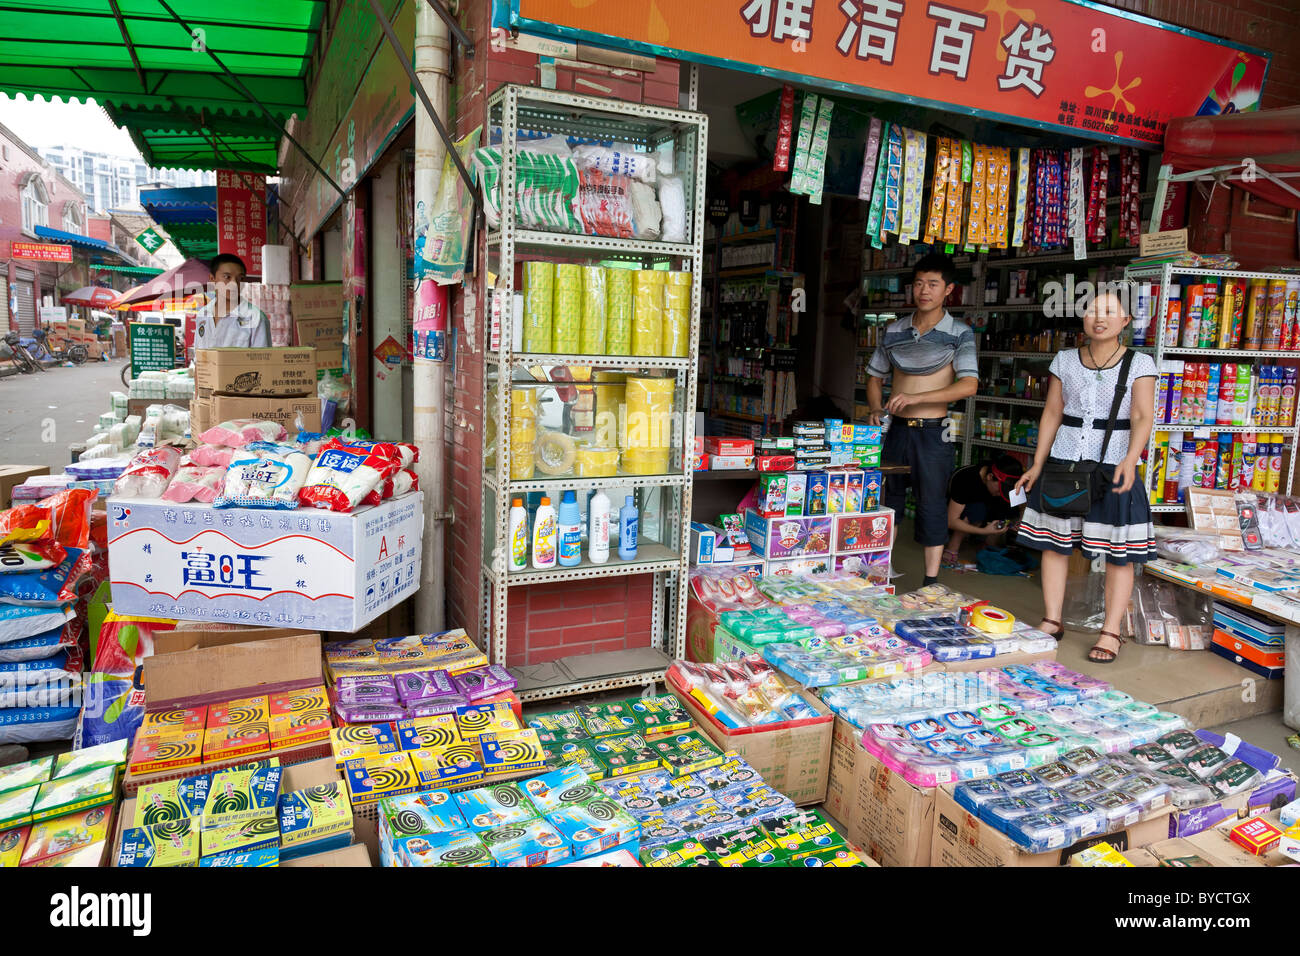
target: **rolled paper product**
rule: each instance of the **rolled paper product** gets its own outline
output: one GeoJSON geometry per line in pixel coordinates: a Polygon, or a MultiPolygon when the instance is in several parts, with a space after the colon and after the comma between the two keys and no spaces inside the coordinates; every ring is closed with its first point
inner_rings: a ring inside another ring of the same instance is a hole
{"type": "Polygon", "coordinates": [[[617,474],[620,458],[619,450],[615,447],[586,445],[579,445],[576,454],[576,473],[578,477],[611,477],[617,474]]]}
{"type": "Polygon", "coordinates": [[[528,389],[511,389],[510,442],[510,480],[528,480],[534,477],[536,455],[535,448],[537,437],[537,410],[535,393],[528,389]]]}
{"type": "Polygon", "coordinates": [[[662,356],[663,292],[665,272],[657,270],[636,270],[634,280],[634,308],[632,320],[632,354],[642,356],[662,356]]]}
{"type": "Polygon", "coordinates": [[[582,267],[574,264],[558,264],[555,268],[554,300],[552,314],[552,352],[559,354],[575,354],[579,351],[581,340],[583,286],[582,267]]]}
{"type": "Polygon", "coordinates": [[[673,403],[676,381],[671,377],[656,378],[640,377],[629,377],[626,387],[626,431],[623,448],[628,449],[665,449],[671,444],[673,403]]]}
{"type": "Polygon", "coordinates": [[[548,476],[560,476],[572,474],[576,455],[576,443],[572,437],[561,432],[545,431],[536,441],[536,468],[548,476]]]}
{"type": "Polygon", "coordinates": [[[606,343],[607,355],[630,355],[632,342],[632,323],[634,308],[634,270],[620,268],[609,268],[606,275],[606,343]]]}
{"type": "Polygon", "coordinates": [[[606,269],[600,266],[582,266],[583,286],[581,330],[581,353],[587,355],[601,355],[606,353],[606,337],[607,284],[605,277],[606,269]]]}
{"type": "Polygon", "coordinates": [[[531,353],[552,353],[552,320],[556,271],[555,263],[526,260],[523,264],[524,296],[523,351],[531,353]]]}

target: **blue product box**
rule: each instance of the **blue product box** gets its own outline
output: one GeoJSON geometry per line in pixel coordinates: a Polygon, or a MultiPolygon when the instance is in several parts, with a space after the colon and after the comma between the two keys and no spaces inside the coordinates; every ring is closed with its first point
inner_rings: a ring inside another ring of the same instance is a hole
{"type": "Polygon", "coordinates": [[[639,840],[640,827],[637,821],[614,801],[604,798],[596,798],[583,803],[565,805],[548,814],[546,819],[569,841],[574,857],[592,856],[639,840]]]}
{"type": "MultiPolygon", "coordinates": [[[[289,854],[282,854],[280,848],[272,846],[249,852],[230,852],[203,858],[199,861],[199,867],[229,867],[254,868],[277,867],[281,859],[289,858],[289,854]]],[[[323,847],[322,850],[346,847],[350,844],[350,840],[339,847],[323,847]]]]}
{"type": "Polygon", "coordinates": [[[577,803],[600,796],[602,791],[591,783],[590,777],[577,764],[569,764],[558,769],[523,781],[522,786],[533,806],[545,816],[570,804],[577,803]]]}
{"type": "Polygon", "coordinates": [[[531,802],[521,789],[513,784],[503,783],[492,786],[454,795],[457,804],[470,828],[475,831],[488,831],[511,825],[521,824],[539,816],[531,802]]]}
{"type": "Polygon", "coordinates": [[[485,831],[481,835],[481,839],[498,866],[526,867],[541,866],[572,856],[572,849],[570,844],[556,827],[547,821],[537,819],[485,831]]]}

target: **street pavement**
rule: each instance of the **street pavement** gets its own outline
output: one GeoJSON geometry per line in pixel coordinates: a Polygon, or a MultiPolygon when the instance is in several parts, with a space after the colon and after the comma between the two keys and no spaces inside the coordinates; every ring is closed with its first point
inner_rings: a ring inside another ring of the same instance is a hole
{"type": "Polygon", "coordinates": [[[110,391],[123,391],[119,372],[124,361],[115,359],[105,362],[89,362],[79,367],[50,367],[47,371],[0,377],[0,464],[48,465],[53,473],[61,472],[72,460],[69,445],[83,441],[94,432],[100,414],[111,411],[110,391]]]}

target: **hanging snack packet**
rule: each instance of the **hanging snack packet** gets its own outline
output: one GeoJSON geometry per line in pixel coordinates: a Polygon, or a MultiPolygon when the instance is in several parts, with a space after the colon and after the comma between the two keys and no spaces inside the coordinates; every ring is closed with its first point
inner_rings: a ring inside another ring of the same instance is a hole
{"type": "Polygon", "coordinates": [[[393,443],[352,440],[333,439],[325,445],[307,477],[306,483],[299,493],[299,501],[306,506],[342,512],[351,511],[387,477],[400,468],[402,453],[393,443]]]}
{"type": "Polygon", "coordinates": [[[161,446],[142,451],[135,456],[128,467],[117,480],[114,486],[114,496],[129,498],[160,498],[177,470],[181,459],[181,452],[172,446],[161,446]]]}
{"type": "Polygon", "coordinates": [[[225,445],[240,449],[251,442],[260,441],[274,442],[283,440],[288,434],[279,422],[247,419],[238,419],[224,422],[210,428],[198,436],[199,440],[208,445],[225,445]]]}
{"type": "Polygon", "coordinates": [[[192,501],[211,503],[220,493],[224,485],[227,467],[206,467],[195,464],[185,464],[180,467],[161,497],[166,500],[178,503],[184,503],[192,501]]]}
{"type": "Polygon", "coordinates": [[[0,574],[21,573],[44,570],[58,566],[65,559],[66,551],[62,546],[50,540],[41,540],[28,543],[7,543],[0,546],[0,574]]]}
{"type": "Polygon", "coordinates": [[[238,507],[292,509],[297,507],[298,495],[313,468],[309,457],[292,446],[268,442],[252,442],[235,454],[227,471],[223,491],[211,502],[215,508],[238,507]]]}
{"type": "Polygon", "coordinates": [[[67,548],[64,560],[56,567],[46,571],[27,574],[0,575],[0,604],[21,605],[31,607],[54,607],[76,601],[76,581],[90,569],[90,551],[74,548],[67,548]]]}

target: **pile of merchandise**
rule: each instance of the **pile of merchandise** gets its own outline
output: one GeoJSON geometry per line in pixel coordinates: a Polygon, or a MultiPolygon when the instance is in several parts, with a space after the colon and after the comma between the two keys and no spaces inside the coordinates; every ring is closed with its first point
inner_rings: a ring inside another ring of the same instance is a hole
{"type": "Polygon", "coordinates": [[[61,866],[96,867],[103,864],[110,844],[121,769],[126,757],[125,741],[0,767],[0,868],[23,866],[61,866]]]}
{"type": "MultiPolygon", "coordinates": [[[[754,439],[707,436],[698,439],[694,464],[695,470],[758,470],[762,472],[823,472],[831,468],[878,469],[881,463],[882,431],[880,426],[846,423],[841,419],[796,421],[791,436],[771,436],[754,439]]],[[[792,516],[833,513],[828,502],[818,510],[817,499],[806,499],[808,484],[804,483],[790,494],[790,503],[800,505],[797,509],[783,512],[792,516]]],[[[875,505],[859,497],[848,494],[841,487],[839,512],[871,510],[875,505]]],[[[794,481],[799,476],[791,475],[789,480],[794,481]]]]}
{"type": "Polygon", "coordinates": [[[85,625],[88,600],[107,575],[103,515],[90,510],[97,493],[88,489],[64,490],[35,504],[21,505],[0,513],[0,744],[71,739],[82,701],[82,673],[88,650],[85,625]]]}

